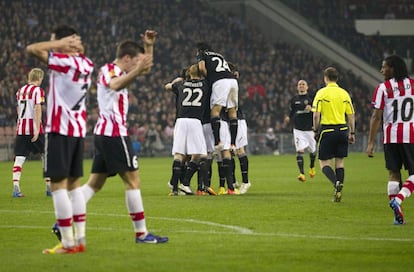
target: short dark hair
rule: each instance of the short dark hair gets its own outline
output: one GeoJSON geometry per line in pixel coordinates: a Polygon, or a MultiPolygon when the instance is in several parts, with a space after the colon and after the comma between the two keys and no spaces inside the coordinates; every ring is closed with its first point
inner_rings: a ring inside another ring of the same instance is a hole
{"type": "Polygon", "coordinates": [[[231,71],[236,78],[240,78],[240,73],[238,69],[237,65],[233,64],[235,63],[229,62],[228,63],[229,67],[231,71]]]}
{"type": "Polygon", "coordinates": [[[205,51],[213,51],[213,50],[209,44],[205,42],[199,42],[198,41],[197,46],[198,51],[204,52],[205,51]]]}
{"type": "Polygon", "coordinates": [[[121,58],[125,56],[126,55],[133,57],[139,54],[140,53],[144,53],[145,51],[143,47],[136,42],[131,40],[127,40],[123,41],[118,45],[116,53],[116,58],[121,58]]]}
{"type": "Polygon", "coordinates": [[[65,24],[57,26],[54,29],[53,27],[52,33],[55,34],[55,39],[57,39],[58,40],[75,34],[78,35],[78,34],[77,30],[73,27],[68,25],[63,25],[65,24]]]}
{"type": "Polygon", "coordinates": [[[227,62],[231,71],[233,72],[238,71],[238,70],[237,66],[233,63],[231,62],[227,62]]]}
{"type": "Polygon", "coordinates": [[[391,68],[393,68],[393,77],[398,81],[402,80],[407,77],[408,77],[408,73],[407,66],[405,62],[400,56],[396,55],[390,55],[384,59],[385,63],[391,68]]]}
{"type": "Polygon", "coordinates": [[[180,77],[184,78],[185,79],[188,77],[187,72],[189,68],[190,67],[185,67],[187,68],[183,68],[181,71],[180,77]]]}
{"type": "Polygon", "coordinates": [[[327,67],[324,71],[324,76],[326,76],[327,77],[329,81],[335,81],[335,83],[338,79],[339,78],[339,74],[336,68],[332,67],[327,67]]]}

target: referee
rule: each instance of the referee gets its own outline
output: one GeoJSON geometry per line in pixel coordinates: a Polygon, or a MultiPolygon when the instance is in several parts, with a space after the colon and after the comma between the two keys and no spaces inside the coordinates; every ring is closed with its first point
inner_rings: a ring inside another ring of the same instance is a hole
{"type": "Polygon", "coordinates": [[[355,123],[354,110],[351,99],[347,91],[339,87],[337,83],[339,75],[337,70],[333,67],[329,67],[324,70],[324,80],[326,87],[322,88],[317,92],[312,105],[313,117],[313,127],[315,134],[315,138],[318,142],[318,157],[322,171],[335,188],[333,202],[341,202],[343,182],[344,182],[344,159],[348,154],[348,143],[353,144],[355,141],[355,123]],[[331,166],[332,159],[334,159],[335,165],[335,172],[331,166]]]}

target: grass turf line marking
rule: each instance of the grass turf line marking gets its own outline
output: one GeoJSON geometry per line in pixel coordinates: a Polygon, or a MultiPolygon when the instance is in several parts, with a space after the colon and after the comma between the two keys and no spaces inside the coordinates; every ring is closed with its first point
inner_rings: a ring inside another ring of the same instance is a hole
{"type": "MultiPolygon", "coordinates": [[[[336,236],[316,235],[312,235],[288,233],[265,233],[253,232],[252,230],[245,228],[231,225],[227,225],[208,221],[203,221],[194,219],[184,218],[155,217],[154,217],[146,217],[149,219],[163,220],[194,223],[224,228],[232,230],[235,232],[200,231],[193,230],[191,231],[174,231],[181,233],[200,233],[223,234],[227,234],[261,236],[293,238],[302,238],[324,240],[355,240],[376,241],[385,242],[383,241],[400,242],[414,242],[414,239],[408,238],[394,238],[372,237],[356,237],[336,236]]],[[[43,229],[45,227],[17,225],[0,225],[0,229],[11,229],[15,228],[22,229],[43,229]]],[[[91,230],[114,231],[121,231],[130,232],[132,229],[106,228],[102,228],[90,227],[86,227],[91,230]]],[[[92,212],[87,215],[115,217],[129,217],[128,215],[96,213],[92,212]]],[[[0,210],[0,213],[15,213],[15,210],[0,210]]],[[[54,212],[46,211],[36,211],[36,213],[50,214],[54,212]]],[[[26,213],[31,213],[34,211],[26,211],[26,213]]],[[[402,226],[394,226],[397,228],[402,226]]]]}
{"type": "MultiPolygon", "coordinates": [[[[249,234],[242,234],[248,236],[258,236],[273,237],[310,239],[323,240],[349,240],[353,241],[357,240],[385,242],[414,242],[414,239],[408,238],[389,238],[367,237],[356,237],[334,236],[310,235],[287,233],[255,233],[253,232],[249,234]]],[[[236,235],[240,235],[240,233],[232,232],[215,231],[210,230],[206,231],[188,230],[175,230],[174,233],[196,233],[209,234],[236,235]]],[[[131,228],[125,229],[121,228],[101,227],[89,227],[88,225],[87,230],[99,231],[118,232],[131,232],[131,228]]],[[[46,228],[43,226],[36,226],[14,225],[0,225],[0,229],[50,229],[50,227],[46,228]]],[[[174,219],[177,221],[182,221],[182,219],[174,219]]],[[[153,231],[160,231],[162,230],[153,229],[153,231]]],[[[157,219],[155,216],[153,219],[157,219]]]]}

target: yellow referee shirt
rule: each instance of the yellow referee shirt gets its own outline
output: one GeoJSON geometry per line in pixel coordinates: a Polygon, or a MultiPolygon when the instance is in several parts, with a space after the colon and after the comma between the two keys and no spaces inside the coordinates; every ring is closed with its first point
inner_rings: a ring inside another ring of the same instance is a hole
{"type": "Polygon", "coordinates": [[[321,89],[317,92],[315,97],[313,101],[312,111],[321,113],[321,118],[320,125],[335,125],[346,124],[345,114],[354,114],[354,110],[351,99],[347,91],[341,88],[335,83],[328,83],[327,86],[321,89]]]}

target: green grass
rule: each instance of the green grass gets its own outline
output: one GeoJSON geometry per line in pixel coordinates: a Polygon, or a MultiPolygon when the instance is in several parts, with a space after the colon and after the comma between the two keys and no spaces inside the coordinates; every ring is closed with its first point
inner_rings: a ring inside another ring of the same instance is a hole
{"type": "MultiPolygon", "coordinates": [[[[303,184],[296,180],[297,169],[294,155],[272,156],[250,156],[250,177],[252,186],[247,194],[242,196],[190,196],[168,197],[167,183],[171,172],[171,158],[141,158],[140,163],[143,196],[148,228],[156,234],[169,236],[170,240],[167,244],[157,245],[135,244],[133,230],[125,205],[123,185],[118,177],[109,179],[104,189],[88,203],[87,240],[87,252],[83,254],[56,256],[41,255],[41,249],[53,246],[57,242],[49,230],[54,221],[52,199],[46,197],[41,176],[40,161],[29,161],[24,164],[21,186],[26,198],[16,199],[11,197],[12,189],[11,178],[12,162],[0,163],[0,171],[3,175],[3,184],[0,195],[0,271],[240,271],[398,271],[414,266],[414,260],[411,256],[414,248],[414,201],[410,199],[403,204],[408,225],[394,227],[392,210],[388,207],[386,191],[388,175],[385,169],[382,153],[370,160],[365,154],[353,153],[346,160],[345,184],[342,203],[332,203],[333,189],[318,167],[317,177],[303,184]]],[[[217,188],[217,173],[214,167],[213,184],[217,188]]],[[[85,161],[85,174],[90,170],[90,161],[85,161]]],[[[305,159],[306,166],[309,161],[307,155],[305,159]]],[[[236,171],[240,177],[238,165],[236,171]]]]}

